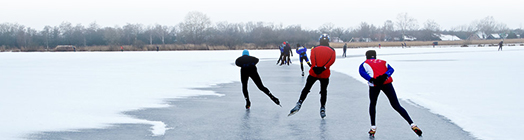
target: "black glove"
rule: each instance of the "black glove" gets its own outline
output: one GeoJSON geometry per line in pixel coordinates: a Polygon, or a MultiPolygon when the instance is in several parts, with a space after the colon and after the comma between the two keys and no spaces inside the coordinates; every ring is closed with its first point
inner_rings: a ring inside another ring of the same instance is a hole
{"type": "Polygon", "coordinates": [[[316,66],[312,68],[315,74],[319,75],[320,74],[325,70],[327,69],[324,67],[318,67],[316,66]]]}
{"type": "Polygon", "coordinates": [[[388,75],[387,74],[383,74],[381,75],[375,78],[377,79],[374,80],[374,84],[378,86],[383,85],[386,80],[388,79],[388,75]]]}

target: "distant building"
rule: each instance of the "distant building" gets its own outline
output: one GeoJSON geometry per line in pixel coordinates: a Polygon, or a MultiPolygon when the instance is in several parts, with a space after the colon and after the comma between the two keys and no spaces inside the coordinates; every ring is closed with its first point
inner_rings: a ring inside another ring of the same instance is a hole
{"type": "Polygon", "coordinates": [[[483,32],[477,31],[479,32],[474,33],[467,38],[470,40],[479,40],[496,39],[502,39],[507,37],[509,35],[505,34],[494,33],[492,34],[487,34],[483,32]]]}
{"type": "Polygon", "coordinates": [[[55,51],[74,51],[75,50],[75,46],[71,45],[58,45],[55,47],[55,51]]]}
{"type": "Polygon", "coordinates": [[[343,40],[338,37],[333,37],[331,41],[334,42],[345,42],[343,40]]]}
{"type": "Polygon", "coordinates": [[[498,34],[491,34],[485,39],[501,39],[501,36],[498,34]]]}
{"type": "Polygon", "coordinates": [[[478,32],[471,34],[468,38],[468,40],[484,40],[488,37],[487,36],[485,33],[478,31],[478,32]]]}
{"type": "Polygon", "coordinates": [[[418,38],[412,36],[406,35],[404,35],[403,38],[404,41],[414,41],[418,38]]]}
{"type": "Polygon", "coordinates": [[[441,41],[450,41],[461,40],[460,38],[455,35],[450,35],[440,34],[438,35],[436,34],[434,35],[439,37],[441,41]]]}

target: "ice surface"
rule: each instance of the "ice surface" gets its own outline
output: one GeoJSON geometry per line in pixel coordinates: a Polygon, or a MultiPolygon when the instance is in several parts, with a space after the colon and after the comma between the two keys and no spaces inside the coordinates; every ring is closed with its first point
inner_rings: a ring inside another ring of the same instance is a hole
{"type": "MultiPolygon", "coordinates": [[[[0,53],[0,107],[1,139],[19,139],[30,133],[46,131],[72,131],[84,128],[102,128],[112,124],[123,123],[139,123],[152,125],[152,135],[162,135],[169,126],[157,121],[141,120],[121,114],[126,111],[147,108],[166,107],[165,99],[204,95],[219,95],[210,91],[192,90],[192,88],[206,87],[217,84],[239,81],[239,68],[234,65],[234,60],[242,54],[242,49],[232,51],[184,51],[162,52],[74,52],[0,53]]],[[[387,60],[395,70],[393,75],[395,88],[399,97],[429,109],[433,112],[446,117],[475,136],[482,139],[515,139],[506,133],[509,129],[515,134],[522,133],[523,120],[524,116],[522,100],[524,95],[519,92],[520,79],[524,78],[520,72],[524,67],[524,47],[504,47],[504,51],[499,51],[494,47],[474,47],[470,48],[452,47],[433,47],[412,48],[376,48],[348,49],[348,58],[336,60],[332,70],[347,74],[365,83],[358,73],[358,67],[365,59],[364,54],[367,49],[376,49],[379,59],[387,60]]],[[[279,55],[279,50],[251,50],[250,54],[259,58],[263,61],[275,61],[279,55]]],[[[337,56],[342,55],[342,49],[337,49],[337,56]]],[[[291,59],[297,64],[297,54],[291,59]]]]}

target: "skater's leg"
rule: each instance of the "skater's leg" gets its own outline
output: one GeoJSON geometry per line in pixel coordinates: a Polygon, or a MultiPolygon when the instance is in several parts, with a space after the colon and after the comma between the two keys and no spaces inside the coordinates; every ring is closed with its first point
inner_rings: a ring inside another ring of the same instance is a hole
{"type": "Polygon", "coordinates": [[[248,83],[249,75],[248,76],[247,72],[241,72],[241,76],[242,90],[246,103],[246,109],[249,109],[251,104],[249,99],[248,90],[247,85],[248,85],[247,81],[248,83]]]}
{"type": "Polygon", "coordinates": [[[292,110],[291,108],[290,114],[288,116],[292,115],[299,111],[303,102],[307,96],[308,92],[309,93],[312,86],[318,79],[314,77],[310,76],[308,76],[306,82],[306,83],[302,91],[298,101],[296,105],[292,110]]]}
{"type": "Polygon", "coordinates": [[[299,102],[303,102],[306,99],[307,95],[310,91],[310,90],[315,82],[317,82],[315,81],[319,79],[311,76],[308,76],[306,82],[306,83],[301,93],[299,100],[299,102]]]}
{"type": "Polygon", "coordinates": [[[241,72],[241,76],[242,90],[244,96],[246,100],[249,100],[248,89],[248,83],[247,83],[249,78],[249,74],[248,76],[247,72],[241,72]]]}
{"type": "Polygon", "coordinates": [[[396,93],[391,83],[389,84],[383,85],[383,90],[386,95],[388,98],[391,105],[406,121],[411,125],[413,122],[407,112],[400,104],[396,95],[396,93]]]}
{"type": "Polygon", "coordinates": [[[325,108],[325,107],[327,100],[327,88],[329,83],[329,79],[319,79],[320,83],[320,88],[321,86],[320,93],[320,104],[321,102],[320,114],[321,118],[322,118],[326,117],[325,108]]]}
{"type": "Polygon", "coordinates": [[[307,56],[304,56],[304,58],[306,62],[309,66],[310,68],[312,66],[307,56]]]}
{"type": "Polygon", "coordinates": [[[300,65],[301,71],[304,72],[303,63],[301,60],[300,65]]]}
{"type": "Polygon", "coordinates": [[[375,126],[376,107],[378,97],[380,92],[380,88],[378,87],[370,87],[369,92],[369,97],[370,101],[369,112],[371,123],[372,126],[375,126]]]}
{"type": "Polygon", "coordinates": [[[329,84],[329,78],[325,79],[319,79],[320,83],[320,87],[321,87],[320,92],[321,98],[320,96],[321,107],[324,107],[327,101],[327,88],[329,84]]]}
{"type": "Polygon", "coordinates": [[[280,105],[280,102],[278,98],[271,94],[271,93],[268,88],[266,88],[263,84],[259,75],[257,71],[253,71],[255,72],[252,72],[250,76],[259,89],[265,93],[275,104],[280,105]]]}
{"type": "Polygon", "coordinates": [[[259,75],[257,71],[253,71],[255,72],[251,72],[250,76],[253,81],[258,88],[266,94],[269,94],[270,93],[269,89],[264,86],[259,75]]]}

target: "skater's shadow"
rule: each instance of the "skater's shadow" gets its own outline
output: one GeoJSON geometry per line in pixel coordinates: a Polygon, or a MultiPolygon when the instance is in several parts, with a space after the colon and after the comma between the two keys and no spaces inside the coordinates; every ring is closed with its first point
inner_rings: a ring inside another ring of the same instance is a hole
{"type": "Polygon", "coordinates": [[[245,138],[250,137],[248,136],[252,135],[251,125],[250,120],[250,111],[248,108],[245,112],[245,113],[241,120],[242,124],[242,129],[240,130],[242,130],[240,134],[239,133],[240,137],[245,138]]]}
{"type": "Polygon", "coordinates": [[[328,139],[327,136],[326,132],[327,134],[326,127],[326,123],[325,119],[322,119],[320,122],[319,129],[320,134],[319,132],[319,138],[323,140],[328,139]]]}

